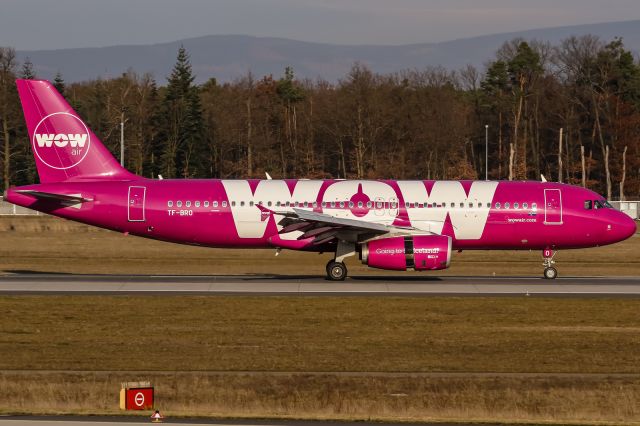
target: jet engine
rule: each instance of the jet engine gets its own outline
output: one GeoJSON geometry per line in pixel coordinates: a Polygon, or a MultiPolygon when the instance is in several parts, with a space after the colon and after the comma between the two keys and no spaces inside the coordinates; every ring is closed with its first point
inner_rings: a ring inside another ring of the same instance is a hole
{"type": "Polygon", "coordinates": [[[408,269],[420,270],[440,270],[448,268],[450,264],[452,247],[451,237],[438,235],[417,235],[415,236],[404,236],[390,237],[373,240],[362,244],[360,254],[362,262],[368,266],[380,269],[404,271],[408,269]]]}

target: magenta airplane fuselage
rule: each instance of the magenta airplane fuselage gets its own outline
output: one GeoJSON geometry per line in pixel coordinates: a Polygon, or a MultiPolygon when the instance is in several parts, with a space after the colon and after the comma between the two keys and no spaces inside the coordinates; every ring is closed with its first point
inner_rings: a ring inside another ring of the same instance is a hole
{"type": "Polygon", "coordinates": [[[5,195],[6,201],[57,216],[133,235],[184,244],[229,248],[258,247],[314,251],[336,251],[335,259],[327,265],[328,278],[340,280],[346,276],[345,257],[358,254],[368,266],[393,270],[434,270],[448,268],[452,250],[475,249],[543,250],[545,260],[545,278],[556,278],[552,257],[556,250],[599,246],[614,243],[630,237],[636,230],[635,221],[613,208],[598,194],[580,187],[546,182],[343,180],[158,180],[139,177],[124,170],[55,89],[46,81],[17,80],[18,86],[41,184],[10,188],[5,195]]]}

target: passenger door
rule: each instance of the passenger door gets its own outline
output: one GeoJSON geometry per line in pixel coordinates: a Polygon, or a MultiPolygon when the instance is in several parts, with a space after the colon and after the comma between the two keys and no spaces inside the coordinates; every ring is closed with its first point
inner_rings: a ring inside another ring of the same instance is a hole
{"type": "Polygon", "coordinates": [[[561,189],[544,189],[545,207],[545,216],[544,225],[561,225],[563,221],[561,189]]]}

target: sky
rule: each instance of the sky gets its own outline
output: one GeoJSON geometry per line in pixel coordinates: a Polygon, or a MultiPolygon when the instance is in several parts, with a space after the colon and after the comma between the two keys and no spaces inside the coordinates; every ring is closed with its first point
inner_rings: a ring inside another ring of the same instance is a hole
{"type": "Polygon", "coordinates": [[[241,34],[269,37],[281,37],[307,41],[341,44],[400,44],[436,42],[488,34],[558,26],[640,19],[640,0],[54,0],[0,0],[0,45],[11,46],[19,50],[29,50],[157,43],[213,34],[241,34]]]}

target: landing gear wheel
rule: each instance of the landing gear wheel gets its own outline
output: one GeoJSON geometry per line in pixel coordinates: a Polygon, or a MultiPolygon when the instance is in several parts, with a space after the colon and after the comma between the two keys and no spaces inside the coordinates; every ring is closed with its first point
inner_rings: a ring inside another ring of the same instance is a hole
{"type": "Polygon", "coordinates": [[[556,278],[558,273],[556,269],[553,267],[546,267],[544,271],[544,278],[547,279],[554,279],[556,278]]]}
{"type": "Polygon", "coordinates": [[[333,260],[328,262],[326,267],[327,279],[333,281],[344,281],[347,275],[347,269],[345,264],[341,262],[337,262],[333,260]]]}

